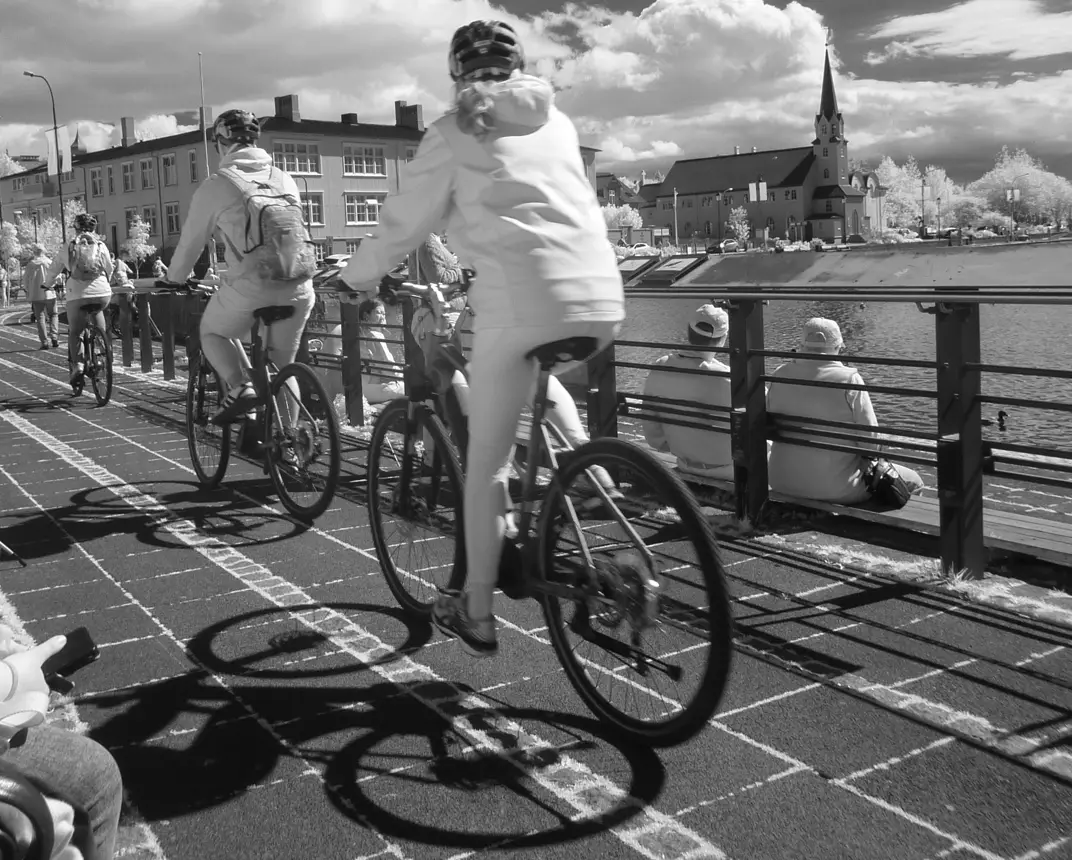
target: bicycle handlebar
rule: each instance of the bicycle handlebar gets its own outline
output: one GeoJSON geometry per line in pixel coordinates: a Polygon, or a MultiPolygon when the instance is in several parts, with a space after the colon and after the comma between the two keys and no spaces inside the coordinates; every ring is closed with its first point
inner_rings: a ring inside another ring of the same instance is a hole
{"type": "Polygon", "coordinates": [[[461,280],[455,284],[433,284],[423,285],[410,282],[387,275],[380,282],[379,295],[383,297],[412,297],[426,301],[434,294],[441,302],[445,301],[444,293],[466,293],[477,275],[475,270],[463,268],[461,280]]]}
{"type": "Polygon", "coordinates": [[[147,288],[135,285],[135,291],[145,293],[151,292],[155,293],[198,294],[210,294],[216,291],[215,285],[207,285],[196,279],[191,278],[181,284],[163,280],[155,280],[152,286],[147,288]]]}

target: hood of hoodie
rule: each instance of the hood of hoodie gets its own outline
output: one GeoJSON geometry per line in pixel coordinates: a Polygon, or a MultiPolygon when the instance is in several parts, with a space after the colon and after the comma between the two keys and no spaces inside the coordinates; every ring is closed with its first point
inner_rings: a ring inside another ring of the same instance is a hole
{"type": "Polygon", "coordinates": [[[522,74],[488,85],[486,92],[492,104],[491,114],[494,119],[495,133],[502,135],[514,133],[529,133],[543,127],[548,121],[554,102],[554,89],[548,82],[536,77],[522,74]]]}
{"type": "Polygon", "coordinates": [[[269,153],[258,147],[247,146],[239,149],[223,157],[220,162],[220,168],[232,168],[245,173],[255,173],[266,171],[273,166],[273,158],[269,153]]]}

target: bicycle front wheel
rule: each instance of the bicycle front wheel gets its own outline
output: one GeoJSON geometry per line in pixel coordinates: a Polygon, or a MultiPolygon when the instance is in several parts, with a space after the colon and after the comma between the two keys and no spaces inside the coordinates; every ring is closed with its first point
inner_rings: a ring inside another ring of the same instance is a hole
{"type": "Polygon", "coordinates": [[[717,709],[731,668],[732,618],[722,563],[714,534],[689,489],[652,454],[620,439],[605,438],[587,442],[564,459],[541,510],[539,526],[539,556],[543,578],[575,587],[570,600],[543,593],[542,601],[551,642],[570,682],[594,714],[632,741],[664,746],[681,743],[699,732],[717,709]],[[600,466],[616,483],[624,497],[609,502],[594,487],[600,466]]]}
{"type": "Polygon", "coordinates": [[[439,588],[461,589],[467,575],[462,512],[463,477],[458,454],[438,416],[422,404],[412,404],[407,400],[395,400],[386,405],[374,425],[369,445],[367,466],[369,522],[372,538],[387,584],[403,609],[418,618],[428,619],[439,588]]]}
{"type": "Polygon", "coordinates": [[[85,375],[90,378],[98,406],[104,406],[109,402],[113,386],[113,371],[111,346],[109,340],[101,329],[94,326],[89,330],[87,341],[87,349],[85,357],[85,375]]]}
{"type": "Polygon", "coordinates": [[[199,351],[189,362],[189,375],[186,404],[186,428],[192,464],[202,487],[215,488],[223,478],[229,462],[231,443],[231,426],[217,426],[210,421],[211,417],[219,408],[226,390],[221,377],[212,368],[199,351]]]}
{"type": "Polygon", "coordinates": [[[271,385],[272,402],[266,410],[267,467],[274,486],[284,507],[297,518],[309,523],[325,512],[333,500],[341,471],[341,455],[338,424],[333,405],[319,380],[309,367],[297,362],[285,366],[273,379],[271,385]]]}

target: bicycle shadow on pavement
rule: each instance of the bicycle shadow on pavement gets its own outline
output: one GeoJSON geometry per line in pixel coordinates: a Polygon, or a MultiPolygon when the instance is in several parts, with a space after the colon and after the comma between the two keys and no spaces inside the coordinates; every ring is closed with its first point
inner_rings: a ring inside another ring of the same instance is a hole
{"type": "Polygon", "coordinates": [[[295,624],[286,610],[262,609],[204,628],[187,645],[197,669],[180,678],[88,696],[77,703],[85,719],[101,708],[108,718],[90,733],[113,752],[135,805],[148,822],[168,820],[222,806],[265,784],[317,774],[329,804],[306,806],[304,826],[315,826],[315,809],[342,814],[358,825],[407,841],[472,849],[504,844],[516,848],[562,843],[601,833],[638,814],[661,793],[666,773],[654,750],[620,744],[593,718],[538,709],[488,708],[488,698],[467,687],[436,680],[391,682],[371,673],[372,666],[391,666],[428,640],[431,629],[396,610],[360,604],[329,604],[323,608],[379,624],[383,615],[402,624],[402,643],[368,665],[340,652],[330,639],[295,624]],[[599,746],[614,750],[625,760],[614,772],[630,771],[624,792],[604,793],[598,813],[578,818],[577,810],[540,785],[570,774],[570,752],[599,746]],[[551,743],[537,742],[528,731],[556,739],[551,743]]]}

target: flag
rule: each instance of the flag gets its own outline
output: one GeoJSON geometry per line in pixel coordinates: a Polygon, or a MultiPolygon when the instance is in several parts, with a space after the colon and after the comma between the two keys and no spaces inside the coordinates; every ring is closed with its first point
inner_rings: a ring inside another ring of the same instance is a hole
{"type": "Polygon", "coordinates": [[[767,199],[768,194],[767,189],[767,185],[765,181],[760,181],[758,184],[758,199],[760,202],[768,200],[767,199]]]}
{"type": "MultiPolygon", "coordinates": [[[[71,158],[71,145],[69,133],[66,126],[58,127],[58,135],[60,151],[61,172],[66,173],[72,171],[71,158]]],[[[50,128],[44,131],[48,147],[47,171],[49,175],[57,174],[56,145],[56,132],[50,128]]]]}
{"type": "Polygon", "coordinates": [[[758,202],[757,189],[757,183],[749,183],[748,189],[749,187],[748,198],[749,202],[758,202]]]}

